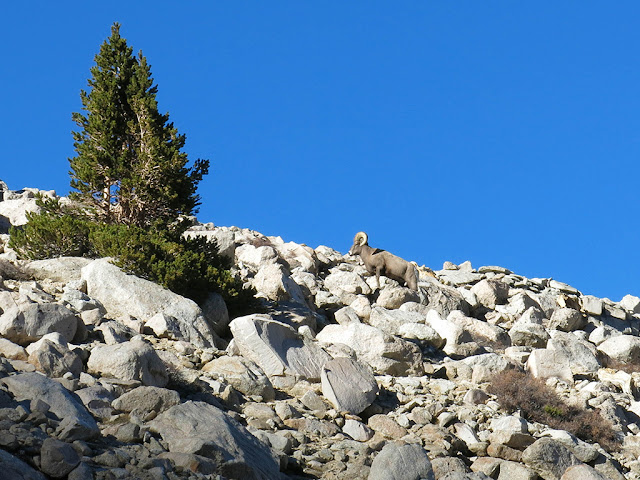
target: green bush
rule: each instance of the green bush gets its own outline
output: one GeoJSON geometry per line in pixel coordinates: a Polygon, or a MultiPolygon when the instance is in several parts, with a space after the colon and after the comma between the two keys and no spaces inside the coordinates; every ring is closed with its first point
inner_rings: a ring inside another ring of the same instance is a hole
{"type": "Polygon", "coordinates": [[[9,246],[15,250],[21,258],[37,260],[62,256],[86,256],[91,257],[95,255],[89,240],[89,233],[93,225],[91,221],[60,203],[58,199],[44,199],[40,196],[37,200],[37,205],[42,209],[41,213],[30,212],[26,214],[28,222],[25,226],[11,228],[9,246]]]}
{"type": "Polygon", "coordinates": [[[243,283],[230,272],[230,262],[220,255],[216,243],[199,236],[191,240],[181,236],[183,228],[173,230],[145,228],[129,225],[100,223],[63,207],[56,201],[39,202],[44,210],[38,214],[29,214],[29,221],[24,227],[11,229],[10,245],[21,257],[34,260],[62,256],[113,257],[117,265],[127,272],[159,284],[198,303],[203,302],[212,291],[222,295],[232,316],[259,311],[260,306],[253,289],[243,287],[243,283]]]}
{"type": "Polygon", "coordinates": [[[91,231],[90,242],[101,257],[115,257],[117,265],[126,271],[160,284],[173,291],[200,303],[206,299],[210,292],[219,292],[223,297],[231,313],[236,315],[258,310],[259,306],[254,289],[244,288],[242,282],[231,274],[229,262],[219,254],[216,243],[201,237],[186,239],[176,233],[172,233],[165,230],[146,230],[139,227],[122,225],[100,225],[91,231]]]}

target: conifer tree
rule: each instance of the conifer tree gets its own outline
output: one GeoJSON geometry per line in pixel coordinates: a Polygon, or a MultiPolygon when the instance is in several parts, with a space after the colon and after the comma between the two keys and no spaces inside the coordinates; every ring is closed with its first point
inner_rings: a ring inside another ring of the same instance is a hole
{"type": "Polygon", "coordinates": [[[156,96],[158,87],[154,85],[149,64],[141,52],[136,58],[125,39],[120,36],[120,25],[116,22],[112,27],[111,36],[104,42],[95,58],[96,65],[91,68],[92,77],[88,82],[90,92],[81,91],[82,107],[88,114],[74,113],[72,118],[81,130],[74,133],[76,156],[70,160],[71,187],[77,190],[72,196],[94,209],[98,217],[108,223],[121,223],[144,227],[158,224],[167,225],[182,215],[192,215],[200,201],[196,194],[197,184],[208,171],[209,161],[198,160],[189,168],[187,155],[181,151],[185,143],[185,136],[178,133],[168,114],[159,114],[156,96]]]}

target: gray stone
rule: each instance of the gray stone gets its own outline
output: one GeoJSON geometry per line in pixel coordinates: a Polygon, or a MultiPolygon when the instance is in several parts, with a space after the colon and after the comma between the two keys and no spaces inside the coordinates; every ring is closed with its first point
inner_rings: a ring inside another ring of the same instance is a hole
{"type": "Polygon", "coordinates": [[[420,289],[426,297],[421,301],[427,308],[436,310],[442,317],[446,318],[453,310],[460,310],[466,314],[470,313],[468,304],[460,292],[454,288],[443,285],[433,278],[429,278],[420,282],[420,289]]]}
{"type": "Polygon", "coordinates": [[[545,379],[554,377],[564,381],[569,384],[573,384],[573,374],[569,364],[569,359],[561,351],[548,349],[536,349],[531,352],[526,364],[526,370],[530,372],[534,377],[545,379]]]}
{"type": "Polygon", "coordinates": [[[223,335],[227,332],[230,319],[228,309],[224,300],[220,294],[213,292],[212,291],[200,305],[204,316],[206,320],[212,327],[215,333],[219,335],[223,335]]]}
{"type": "Polygon", "coordinates": [[[172,333],[181,339],[192,343],[198,347],[212,347],[218,339],[211,325],[204,316],[202,311],[195,302],[172,292],[150,281],[126,274],[107,259],[100,259],[92,262],[82,269],[82,277],[87,283],[87,291],[88,295],[100,301],[111,317],[125,321],[132,317],[144,323],[159,313],[174,319],[180,326],[174,329],[172,333]]]}
{"type": "Polygon", "coordinates": [[[74,448],[68,443],[52,438],[46,438],[43,443],[40,451],[41,463],[41,468],[44,473],[54,478],[62,478],[67,476],[80,462],[81,458],[74,448]]]}
{"type": "Polygon", "coordinates": [[[251,396],[256,395],[261,396],[265,402],[275,399],[275,392],[272,383],[259,366],[255,363],[242,357],[224,355],[209,362],[202,367],[202,372],[224,381],[243,394],[251,396]]]}
{"type": "Polygon", "coordinates": [[[578,311],[571,308],[561,308],[554,311],[549,321],[548,326],[549,328],[558,330],[568,332],[584,328],[586,324],[586,318],[578,311]]]}
{"type": "Polygon", "coordinates": [[[256,247],[256,246],[245,244],[235,248],[236,261],[238,264],[247,266],[256,269],[262,266],[278,263],[278,255],[275,249],[271,246],[264,245],[256,247]]]}
{"type": "Polygon", "coordinates": [[[58,332],[68,341],[72,341],[77,329],[78,321],[74,313],[62,305],[51,303],[39,304],[33,303],[12,308],[4,312],[0,317],[0,335],[13,342],[23,346],[36,341],[48,333],[58,332]]]}
{"type": "Polygon", "coordinates": [[[625,363],[640,363],[640,337],[624,334],[626,335],[620,335],[607,339],[598,346],[598,350],[606,355],[613,360],[625,363]]]}
{"type": "Polygon", "coordinates": [[[394,442],[388,442],[372,462],[368,480],[436,480],[431,463],[425,450],[418,444],[398,444],[394,442]]]}
{"type": "Polygon", "coordinates": [[[602,315],[603,311],[603,303],[601,299],[590,295],[580,296],[580,301],[581,307],[584,312],[589,315],[598,316],[602,315]]]}
{"type": "Polygon", "coordinates": [[[257,364],[269,376],[296,375],[309,380],[319,380],[321,367],[331,357],[314,342],[302,336],[289,326],[273,320],[267,315],[256,314],[237,318],[231,322],[230,327],[236,345],[242,355],[257,364]]]}
{"type": "Polygon", "coordinates": [[[343,433],[349,436],[355,440],[361,442],[365,442],[369,440],[373,437],[374,433],[368,426],[361,422],[353,419],[346,419],[344,425],[342,429],[343,433]]]}
{"type": "Polygon", "coordinates": [[[558,331],[552,332],[552,337],[548,344],[548,348],[559,352],[568,359],[571,370],[574,375],[588,375],[596,373],[601,367],[596,354],[596,349],[590,342],[580,339],[575,334],[558,331]]]}
{"type": "Polygon", "coordinates": [[[624,309],[629,311],[633,314],[640,313],[640,298],[636,296],[630,295],[625,295],[619,304],[624,309]]]}
{"type": "Polygon", "coordinates": [[[346,306],[336,311],[334,315],[335,319],[338,324],[345,325],[352,322],[357,323],[361,323],[358,315],[354,308],[350,306],[346,306]]]}
{"type": "Polygon", "coordinates": [[[422,341],[432,346],[437,349],[443,348],[447,341],[439,335],[431,326],[420,323],[405,323],[398,328],[397,335],[405,339],[413,339],[422,341]]]}
{"type": "Polygon", "coordinates": [[[81,279],[81,269],[92,261],[82,257],[58,257],[56,258],[32,261],[25,266],[25,270],[39,280],[47,279],[58,282],[65,283],[81,279]]]}
{"type": "Polygon", "coordinates": [[[47,480],[45,476],[18,458],[3,450],[0,450],[0,479],[5,480],[47,480]]]}
{"type": "Polygon", "coordinates": [[[393,335],[398,335],[401,327],[407,323],[424,324],[425,317],[422,314],[415,312],[399,310],[391,310],[378,306],[374,306],[371,311],[369,322],[370,325],[379,329],[386,333],[393,335]]]}
{"type": "Polygon", "coordinates": [[[446,269],[435,272],[440,280],[440,281],[448,285],[460,286],[475,283],[483,279],[484,275],[460,269],[461,270],[450,270],[446,269]]]}
{"type": "Polygon", "coordinates": [[[495,309],[496,305],[504,304],[507,301],[509,292],[509,287],[507,284],[497,280],[493,280],[483,279],[476,284],[471,288],[471,292],[474,293],[479,303],[490,309],[495,309]]]}
{"type": "Polygon", "coordinates": [[[460,458],[454,457],[446,456],[432,459],[431,462],[434,474],[436,479],[465,480],[474,478],[470,470],[460,458]]]}
{"type": "Polygon", "coordinates": [[[418,293],[410,289],[398,286],[390,285],[383,287],[375,303],[380,307],[391,310],[399,308],[402,305],[407,302],[418,302],[420,299],[418,293]]]}
{"type": "Polygon", "coordinates": [[[582,465],[577,465],[567,468],[563,475],[562,474],[561,480],[609,480],[607,477],[600,473],[592,467],[583,463],[582,465]]]}
{"type": "Polygon", "coordinates": [[[270,449],[259,441],[241,425],[220,409],[206,403],[190,401],[177,405],[162,413],[149,424],[153,432],[160,434],[169,447],[169,451],[201,455],[213,459],[222,456],[225,462],[222,466],[222,475],[233,478],[241,478],[249,480],[273,480],[282,478],[279,469],[279,462],[270,449]]]}
{"type": "Polygon", "coordinates": [[[511,346],[511,341],[507,333],[503,328],[475,318],[470,317],[459,311],[453,311],[448,315],[447,320],[452,322],[458,325],[469,334],[472,340],[482,344],[491,343],[506,346],[511,346]]]}
{"type": "Polygon", "coordinates": [[[294,282],[290,277],[285,267],[279,264],[269,264],[261,267],[252,282],[258,293],[271,300],[280,302],[290,300],[302,304],[306,304],[305,297],[299,285],[294,282]]]}
{"type": "Polygon", "coordinates": [[[28,361],[39,371],[50,377],[61,377],[67,373],[71,373],[74,378],[78,378],[83,368],[82,360],[78,354],[70,350],[67,346],[45,339],[36,349],[30,353],[28,361]]]}
{"type": "Polygon", "coordinates": [[[544,348],[546,345],[550,337],[545,328],[539,324],[527,322],[521,322],[517,321],[509,331],[509,336],[513,345],[518,346],[526,346],[536,348],[544,348]]]}
{"type": "MultiPolygon", "coordinates": [[[[324,279],[324,287],[332,294],[341,299],[345,299],[349,295],[358,295],[362,294],[367,295],[373,293],[370,287],[358,273],[351,271],[347,271],[336,269],[332,269],[331,273],[324,279]]],[[[351,302],[342,302],[346,304],[351,302]]],[[[354,296],[350,298],[353,300],[354,296]]]]}
{"type": "Polygon", "coordinates": [[[538,480],[540,477],[531,469],[519,463],[511,461],[502,461],[500,464],[499,474],[496,480],[538,480]]]}
{"type": "Polygon", "coordinates": [[[28,357],[26,350],[21,346],[14,343],[9,340],[4,338],[0,338],[0,356],[10,359],[15,360],[21,360],[26,361],[28,357]]]}
{"type": "Polygon", "coordinates": [[[276,244],[275,247],[280,257],[287,265],[290,270],[297,269],[308,272],[317,273],[319,261],[314,250],[306,245],[297,244],[293,242],[286,243],[276,244]]]}
{"type": "Polygon", "coordinates": [[[348,358],[336,358],[325,363],[321,372],[322,391],[325,398],[330,401],[338,411],[351,413],[356,415],[372,404],[376,397],[379,389],[375,378],[368,368],[356,361],[348,358]]]}
{"type": "Polygon", "coordinates": [[[99,435],[99,430],[96,422],[76,396],[72,394],[57,382],[37,373],[23,373],[2,379],[8,389],[18,401],[40,399],[47,403],[50,407],[50,411],[63,421],[59,424],[57,436],[60,440],[69,441],[91,439],[99,435]]]}
{"type": "Polygon", "coordinates": [[[236,246],[235,237],[233,232],[224,228],[214,228],[211,230],[201,230],[199,225],[198,227],[193,227],[184,232],[184,236],[188,238],[200,237],[204,237],[209,241],[215,241],[220,255],[230,260],[234,260],[236,246]]]}
{"type": "Polygon", "coordinates": [[[363,324],[351,323],[347,325],[327,325],[315,338],[320,342],[331,344],[345,344],[356,352],[358,360],[366,363],[371,366],[376,373],[402,376],[411,373],[419,374],[423,371],[422,360],[422,354],[417,346],[403,339],[389,335],[374,327],[363,324]]]}
{"type": "Polygon", "coordinates": [[[134,337],[130,342],[113,345],[97,345],[92,351],[87,363],[87,368],[89,373],[126,380],[137,380],[148,386],[165,387],[168,382],[168,375],[166,367],[151,345],[139,337],[134,337]]]}
{"type": "Polygon", "coordinates": [[[522,455],[522,461],[529,467],[545,479],[554,480],[560,480],[562,476],[569,467],[582,464],[571,451],[559,441],[547,438],[541,438],[525,449],[522,455]]]}
{"type": "Polygon", "coordinates": [[[164,388],[149,386],[140,386],[122,395],[113,401],[112,406],[116,409],[127,413],[134,412],[143,417],[152,412],[160,413],[180,403],[180,396],[176,391],[164,388]]]}
{"type": "Polygon", "coordinates": [[[94,385],[74,391],[74,393],[78,396],[89,412],[95,417],[101,419],[108,419],[113,415],[114,411],[111,404],[114,399],[114,393],[111,391],[100,385],[94,385]]]}

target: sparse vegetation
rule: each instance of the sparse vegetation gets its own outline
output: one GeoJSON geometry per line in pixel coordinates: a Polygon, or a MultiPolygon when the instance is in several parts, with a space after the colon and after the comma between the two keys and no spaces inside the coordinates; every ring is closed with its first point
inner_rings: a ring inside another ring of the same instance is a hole
{"type": "Polygon", "coordinates": [[[613,451],[619,449],[620,445],[613,428],[596,410],[589,410],[568,404],[551,388],[542,381],[526,373],[513,369],[496,376],[489,389],[489,393],[496,395],[501,406],[511,412],[519,410],[523,416],[529,421],[545,424],[554,429],[566,430],[582,440],[589,442],[597,442],[608,451],[613,451]]]}
{"type": "Polygon", "coordinates": [[[10,245],[20,257],[34,260],[62,256],[113,257],[116,264],[128,272],[155,282],[197,302],[205,300],[211,291],[222,294],[232,316],[260,310],[253,288],[244,288],[241,280],[232,275],[230,262],[219,255],[216,243],[203,238],[187,239],[182,235],[190,223],[186,220],[197,211],[200,199],[196,193],[198,184],[208,172],[209,160],[198,160],[189,168],[187,155],[182,151],[186,140],[169,120],[169,114],[159,114],[156,98],[157,88],[153,83],[149,64],[141,52],[136,57],[120,33],[120,25],[115,23],[109,38],[102,45],[88,83],[91,90],[80,92],[85,114],[73,113],[73,119],[80,130],[74,133],[76,157],[70,159],[70,184],[76,191],[70,194],[71,203],[63,203],[56,199],[39,198],[40,213],[29,213],[26,226],[11,229],[10,245]]]}

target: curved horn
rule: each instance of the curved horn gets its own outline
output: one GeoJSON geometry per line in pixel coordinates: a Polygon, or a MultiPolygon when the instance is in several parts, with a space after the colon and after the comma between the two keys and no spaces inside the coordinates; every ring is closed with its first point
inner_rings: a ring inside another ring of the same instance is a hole
{"type": "Polygon", "coordinates": [[[368,237],[366,233],[364,232],[358,232],[355,237],[354,240],[354,244],[361,245],[366,245],[368,241],[368,237]]]}

